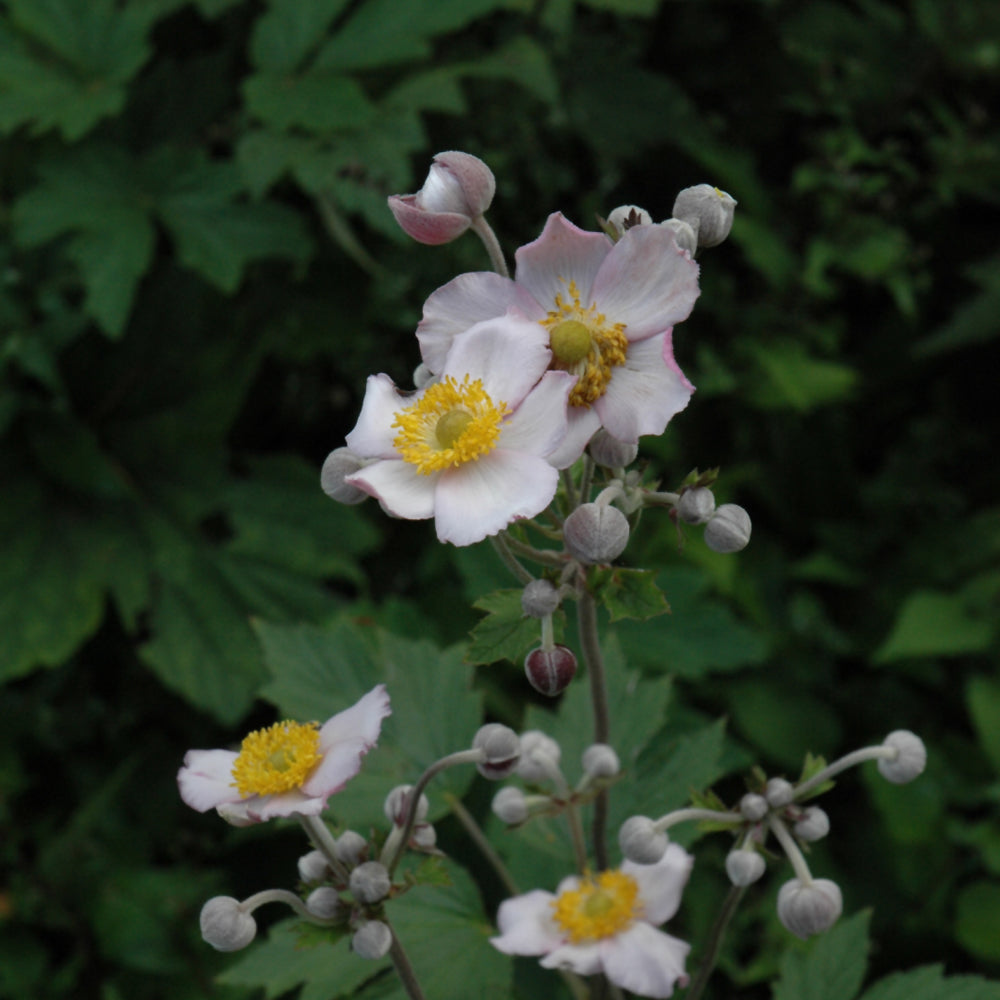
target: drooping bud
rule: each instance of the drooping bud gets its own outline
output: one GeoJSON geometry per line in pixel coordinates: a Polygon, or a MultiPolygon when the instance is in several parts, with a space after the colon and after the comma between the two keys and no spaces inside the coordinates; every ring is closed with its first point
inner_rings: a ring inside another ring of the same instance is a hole
{"type": "Polygon", "coordinates": [[[476,766],[481,775],[492,780],[499,780],[511,774],[517,766],[521,753],[520,741],[516,733],[508,727],[495,723],[490,723],[480,728],[473,739],[473,748],[482,750],[485,758],[476,766]]]}
{"type": "Polygon", "coordinates": [[[739,551],[748,545],[751,534],[751,523],[749,515],[745,509],[735,504],[726,503],[718,507],[706,525],[704,531],[705,544],[716,553],[729,554],[739,551]]]}
{"type": "Polygon", "coordinates": [[[561,693],[571,682],[577,670],[577,660],[575,654],[565,645],[555,644],[552,649],[548,650],[538,646],[527,654],[524,665],[526,677],[534,688],[542,694],[553,697],[561,693]]]}
{"type": "Polygon", "coordinates": [[[316,849],[300,857],[297,864],[299,875],[303,882],[309,883],[321,881],[327,877],[330,871],[328,862],[324,854],[316,849]]]}
{"type": "Polygon", "coordinates": [[[252,915],[243,910],[239,901],[232,897],[219,896],[208,900],[201,909],[199,922],[202,936],[205,941],[217,950],[225,952],[240,950],[251,943],[257,933],[257,925],[252,915]]]}
{"type": "Polygon", "coordinates": [[[337,858],[349,867],[356,865],[365,854],[368,846],[364,838],[355,831],[347,830],[337,838],[335,850],[337,858]]]}
{"type": "Polygon", "coordinates": [[[421,362],[414,370],[412,378],[415,389],[420,390],[439,380],[439,376],[435,375],[425,363],[421,362]]]}
{"type": "Polygon", "coordinates": [[[350,875],[349,886],[351,893],[355,899],[362,903],[369,904],[380,902],[389,894],[391,887],[391,878],[385,866],[376,861],[369,861],[361,864],[352,870],[350,875]]]}
{"type": "Polygon", "coordinates": [[[420,823],[414,827],[413,831],[410,838],[411,844],[418,849],[428,851],[434,847],[437,841],[436,831],[432,824],[426,823],[420,823]]]}
{"type": "Polygon", "coordinates": [[[430,245],[439,245],[452,241],[463,233],[490,207],[495,191],[495,178],[487,165],[475,156],[460,151],[450,151],[436,155],[423,186],[415,195],[393,195],[387,201],[397,222],[408,235],[419,242],[430,245]]]}
{"type": "Polygon", "coordinates": [[[623,205],[612,210],[607,219],[607,223],[621,236],[628,230],[636,226],[652,224],[652,217],[646,210],[634,205],[623,205]]]}
{"type": "Polygon", "coordinates": [[[392,932],[386,924],[380,921],[372,920],[362,924],[353,935],[351,945],[352,949],[359,957],[372,960],[382,959],[389,951],[392,944],[392,932]]]}
{"type": "Polygon", "coordinates": [[[713,247],[724,241],[731,231],[737,202],[728,194],[709,184],[701,184],[683,189],[675,200],[672,212],[673,217],[688,223],[697,234],[698,248],[703,249],[713,247]]]}
{"type": "Polygon", "coordinates": [[[336,889],[324,886],[313,890],[307,897],[305,903],[307,910],[315,917],[326,920],[339,919],[346,919],[350,912],[350,906],[341,899],[336,889]]]}
{"type": "Polygon", "coordinates": [[[509,825],[514,825],[522,823],[527,819],[529,814],[524,794],[520,789],[514,786],[506,786],[498,791],[492,801],[491,808],[495,815],[503,822],[509,825]]]}
{"type": "Polygon", "coordinates": [[[698,247],[698,237],[696,231],[689,222],[676,218],[671,218],[663,221],[660,225],[665,228],[670,229],[674,234],[679,249],[687,251],[693,257],[698,247]]]}
{"type": "Polygon", "coordinates": [[[675,508],[680,519],[689,524],[702,524],[710,520],[715,510],[715,500],[712,491],[706,487],[696,487],[684,491],[681,495],[675,508]]]}
{"type": "Polygon", "coordinates": [[[915,734],[906,730],[898,730],[889,734],[883,742],[883,746],[892,747],[898,752],[895,758],[882,758],[877,761],[878,771],[889,781],[896,784],[904,784],[914,779],[922,773],[926,765],[926,749],[922,740],[915,734]]]}
{"type": "Polygon", "coordinates": [[[738,887],[745,887],[759,880],[765,872],[766,866],[764,858],[755,850],[744,848],[732,850],[728,855],[725,862],[726,871],[731,883],[738,887]]]}
{"type": "Polygon", "coordinates": [[[785,778],[771,778],[766,784],[764,794],[769,806],[775,809],[780,809],[792,802],[794,795],[794,788],[785,778]]]}
{"type": "Polygon", "coordinates": [[[349,505],[358,504],[369,498],[369,494],[359,488],[345,481],[346,477],[358,472],[367,463],[347,447],[341,447],[331,452],[325,460],[321,470],[321,487],[326,494],[338,502],[349,505]]]}
{"type": "Polygon", "coordinates": [[[836,922],[842,911],[842,894],[837,884],[827,879],[817,879],[805,885],[796,877],[785,883],[779,891],[777,902],[777,912],[782,923],[790,932],[803,939],[826,931],[836,922]]]}
{"type": "Polygon", "coordinates": [[[610,469],[624,469],[636,460],[638,453],[638,443],[632,443],[624,442],[616,438],[601,427],[591,438],[587,447],[592,458],[600,466],[610,469]]]}
{"type": "Polygon", "coordinates": [[[617,754],[612,747],[602,743],[595,743],[588,747],[582,755],[582,765],[584,773],[591,778],[610,778],[618,774],[620,770],[620,762],[617,754]]]}
{"type": "Polygon", "coordinates": [[[802,817],[794,824],[793,829],[796,836],[805,841],[812,842],[820,840],[828,834],[830,827],[829,817],[823,809],[815,806],[810,806],[804,810],[802,817]]]}
{"type": "Polygon", "coordinates": [[[626,820],[620,828],[618,838],[619,846],[625,858],[638,864],[652,865],[660,861],[666,852],[669,842],[667,835],[655,829],[654,821],[648,817],[636,815],[626,820]]]}
{"type": "Polygon", "coordinates": [[[769,811],[769,805],[766,799],[761,795],[754,793],[746,793],[739,802],[739,811],[744,818],[751,822],[756,822],[764,818],[769,811]]]}
{"type": "Polygon", "coordinates": [[[521,595],[521,604],[523,613],[531,618],[541,619],[553,613],[558,607],[560,603],[560,597],[558,589],[548,579],[535,579],[525,585],[521,595]]]}
{"type": "Polygon", "coordinates": [[[610,563],[623,552],[628,542],[629,528],[627,519],[621,511],[609,504],[587,503],[577,508],[564,522],[564,541],[567,549],[574,558],[585,564],[599,564],[610,563]]]}
{"type": "Polygon", "coordinates": [[[561,756],[561,746],[552,738],[539,730],[530,730],[521,734],[521,755],[516,771],[519,777],[532,784],[540,784],[551,779],[553,770],[558,769],[561,756]]]}
{"type": "MultiPolygon", "coordinates": [[[[409,803],[409,795],[412,785],[401,785],[395,787],[388,795],[384,802],[383,809],[387,819],[395,825],[400,827],[405,822],[409,803]]],[[[425,820],[429,810],[429,802],[426,795],[421,794],[415,816],[415,822],[419,823],[425,820]]]]}

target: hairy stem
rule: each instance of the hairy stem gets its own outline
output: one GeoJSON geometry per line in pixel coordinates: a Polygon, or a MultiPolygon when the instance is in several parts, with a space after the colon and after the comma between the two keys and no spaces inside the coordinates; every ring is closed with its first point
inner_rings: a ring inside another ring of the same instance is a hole
{"type": "Polygon", "coordinates": [[[725,932],[745,891],[745,887],[732,886],[725,900],[709,936],[705,955],[685,999],[686,1000],[699,1000],[716,965],[725,932]]]}
{"type": "Polygon", "coordinates": [[[412,965],[392,925],[383,917],[383,922],[387,923],[392,934],[392,942],[389,953],[397,972],[410,1000],[424,1000],[424,995],[421,989],[412,965]]]}

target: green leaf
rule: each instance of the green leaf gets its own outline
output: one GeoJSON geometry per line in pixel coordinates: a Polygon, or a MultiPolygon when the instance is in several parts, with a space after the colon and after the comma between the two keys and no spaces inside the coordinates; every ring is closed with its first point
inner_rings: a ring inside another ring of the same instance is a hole
{"type": "Polygon", "coordinates": [[[255,21],[250,47],[251,61],[256,68],[279,73],[290,73],[296,70],[311,52],[317,48],[325,37],[328,26],[346,5],[348,0],[270,0],[268,10],[255,21]]]}
{"type": "Polygon", "coordinates": [[[265,124],[278,129],[302,128],[312,133],[328,133],[362,128],[371,124],[376,111],[358,83],[352,78],[342,75],[339,68],[335,71],[312,70],[293,76],[274,73],[258,73],[245,79],[244,94],[249,112],[265,124]]]}
{"type": "Polygon", "coordinates": [[[979,675],[969,678],[966,685],[966,704],[981,747],[992,764],[995,772],[1000,776],[1000,681],[993,678],[979,675]]]}
{"type": "MultiPolygon", "coordinates": [[[[521,604],[522,589],[518,588],[498,591],[480,598],[473,605],[476,609],[487,612],[487,616],[478,623],[471,632],[471,642],[466,654],[466,662],[473,664],[489,664],[505,659],[515,664],[522,664],[525,654],[540,643],[540,621],[524,614],[521,604]]],[[[565,616],[559,615],[559,626],[565,616]]],[[[561,635],[557,634],[556,641],[561,641],[561,635]]]]}
{"type": "Polygon", "coordinates": [[[864,911],[838,923],[830,930],[814,939],[805,951],[786,951],[780,967],[780,977],[773,987],[773,1000],[853,1000],[861,986],[866,970],[869,947],[868,928],[871,912],[864,911]]]}
{"type": "Polygon", "coordinates": [[[892,974],[881,979],[864,992],[858,1000],[1000,1000],[1000,984],[987,981],[978,976],[966,975],[945,977],[943,966],[934,965],[921,967],[910,971],[892,974]]]}
{"type": "Polygon", "coordinates": [[[610,567],[606,568],[594,568],[589,575],[594,595],[607,609],[612,623],[627,618],[642,621],[670,611],[670,606],[656,582],[656,573],[647,570],[610,567]]]}
{"type": "Polygon", "coordinates": [[[911,657],[934,656],[950,656],[984,651],[989,647],[995,631],[992,622],[970,614],[963,599],[958,596],[937,591],[921,590],[910,594],[905,601],[888,636],[872,657],[876,663],[886,663],[911,657]]]}
{"type": "Polygon", "coordinates": [[[751,384],[749,398],[754,405],[766,410],[790,409],[803,413],[824,405],[843,400],[851,394],[857,382],[857,375],[854,370],[840,363],[809,356],[802,344],[795,342],[750,344],[750,349],[764,376],[764,382],[751,384]]]}
{"type": "Polygon", "coordinates": [[[979,880],[963,887],[957,896],[955,920],[955,936],[960,945],[973,955],[990,962],[997,962],[1000,958],[1000,882],[995,881],[979,880]]]}

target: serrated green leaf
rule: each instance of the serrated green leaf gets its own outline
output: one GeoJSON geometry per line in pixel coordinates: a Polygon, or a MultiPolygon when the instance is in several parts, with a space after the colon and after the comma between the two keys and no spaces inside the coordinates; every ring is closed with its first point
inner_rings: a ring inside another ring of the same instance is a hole
{"type": "Polygon", "coordinates": [[[376,110],[357,81],[336,71],[310,70],[301,74],[290,76],[271,73],[259,73],[245,79],[243,87],[248,110],[263,123],[277,129],[301,128],[311,133],[332,133],[362,128],[372,123],[376,110]]]}
{"type": "MultiPolygon", "coordinates": [[[[487,612],[487,616],[476,624],[471,633],[471,641],[465,656],[466,662],[473,664],[490,664],[505,659],[519,665],[529,650],[540,643],[540,624],[538,620],[524,614],[521,604],[522,589],[505,589],[480,598],[473,605],[476,609],[487,612]]],[[[555,641],[562,641],[558,635],[555,641]]]]}
{"type": "Polygon", "coordinates": [[[989,647],[994,633],[993,621],[972,614],[961,596],[936,591],[920,590],[910,594],[906,599],[889,634],[874,655],[874,663],[886,663],[912,657],[957,655],[983,651],[989,647]]]}
{"type": "Polygon", "coordinates": [[[773,987],[773,1000],[853,1000],[862,984],[867,966],[867,956],[869,949],[868,927],[871,915],[869,911],[863,911],[837,924],[830,930],[814,939],[806,951],[787,951],[780,965],[780,977],[773,987]]]}
{"type": "Polygon", "coordinates": [[[857,373],[841,363],[808,355],[800,342],[751,345],[750,349],[765,378],[763,382],[751,386],[749,398],[753,404],[763,409],[789,409],[803,413],[848,397],[856,385],[857,373]]]}
{"type": "Polygon", "coordinates": [[[624,619],[636,619],[642,621],[670,611],[670,606],[656,582],[656,575],[653,571],[615,567],[604,568],[596,567],[589,574],[590,585],[595,596],[608,612],[612,623],[624,619]]]}
{"type": "Polygon", "coordinates": [[[328,26],[346,5],[348,0],[270,0],[267,11],[258,18],[254,26],[250,47],[251,61],[256,68],[279,73],[290,73],[297,69],[311,52],[317,48],[325,37],[328,26]]]}
{"type": "Polygon", "coordinates": [[[943,966],[934,965],[921,967],[910,971],[892,974],[881,979],[866,991],[858,1000],[1000,1000],[1000,984],[988,981],[978,976],[965,975],[945,977],[943,966]]]}

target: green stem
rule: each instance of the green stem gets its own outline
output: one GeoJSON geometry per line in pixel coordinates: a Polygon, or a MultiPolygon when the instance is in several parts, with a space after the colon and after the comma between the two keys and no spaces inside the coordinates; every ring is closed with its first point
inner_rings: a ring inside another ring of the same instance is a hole
{"type": "Polygon", "coordinates": [[[511,895],[518,895],[520,890],[500,856],[489,841],[479,824],[454,794],[450,793],[445,793],[444,797],[453,812],[485,859],[511,895]]]}
{"type": "Polygon", "coordinates": [[[503,277],[509,277],[508,267],[498,240],[484,216],[478,216],[472,223],[471,228],[481,240],[490,258],[491,264],[494,270],[503,277]]]}
{"type": "Polygon", "coordinates": [[[349,870],[338,857],[336,853],[336,842],[323,820],[316,816],[309,816],[298,814],[300,822],[314,846],[322,853],[338,879],[344,886],[348,883],[350,876],[349,870]]]}
{"type": "MultiPolygon", "coordinates": [[[[583,875],[588,869],[588,862],[583,830],[578,810],[571,802],[565,811],[570,830],[577,870],[583,875]]],[[[606,866],[599,866],[599,870],[603,870],[606,866]]]]}
{"type": "Polygon", "coordinates": [[[411,1000],[424,1000],[424,995],[421,989],[412,965],[394,929],[384,916],[380,919],[388,925],[392,934],[392,942],[389,953],[398,974],[407,993],[411,1000]]]}
{"type": "Polygon", "coordinates": [[[501,560],[519,582],[526,585],[534,579],[532,575],[518,560],[508,545],[505,533],[501,532],[490,539],[494,549],[501,560]]]}
{"type": "Polygon", "coordinates": [[[709,936],[706,953],[685,1000],[699,1000],[716,965],[725,932],[747,887],[732,886],[709,936]]]}

